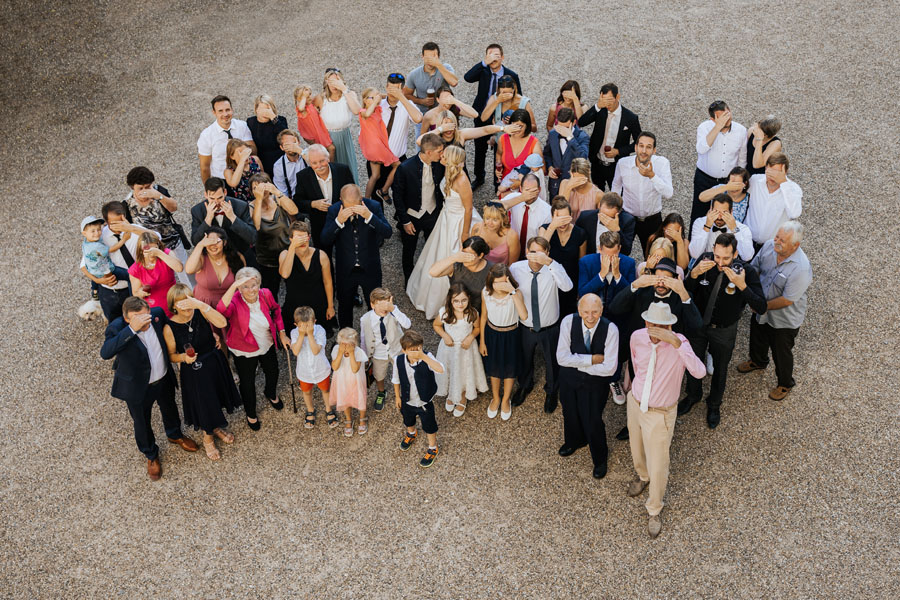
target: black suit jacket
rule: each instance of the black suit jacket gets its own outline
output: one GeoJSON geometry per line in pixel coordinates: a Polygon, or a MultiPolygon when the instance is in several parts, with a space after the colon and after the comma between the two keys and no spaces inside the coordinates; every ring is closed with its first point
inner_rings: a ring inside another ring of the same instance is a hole
{"type": "MultiPolygon", "coordinates": [[[[358,231],[358,253],[360,265],[364,270],[366,278],[380,284],[382,271],[381,271],[380,248],[382,241],[391,237],[392,228],[384,216],[381,206],[378,202],[368,199],[362,199],[366,206],[372,213],[369,223],[364,223],[360,217],[356,216],[358,231]]],[[[343,204],[339,201],[330,206],[322,233],[323,244],[334,247],[336,284],[340,289],[343,279],[342,274],[347,274],[352,270],[356,262],[356,241],[351,220],[347,220],[341,228],[335,220],[343,204]]]]}
{"type": "MultiPolygon", "coordinates": [[[[478,83],[477,93],[472,105],[475,110],[480,114],[484,109],[487,103],[490,93],[491,82],[493,75],[493,71],[481,62],[477,62],[464,76],[464,80],[469,83],[478,83]]],[[[513,78],[518,88],[519,93],[522,93],[521,84],[518,75],[513,71],[504,65],[504,75],[508,75],[513,78]]],[[[474,119],[476,126],[481,126],[492,121],[481,121],[479,117],[474,119]]]]}
{"type": "MultiPolygon", "coordinates": [[[[115,372],[112,386],[111,395],[128,403],[142,401],[146,395],[151,371],[151,365],[146,346],[132,330],[122,317],[118,317],[109,324],[105,332],[105,340],[100,351],[101,357],[106,360],[115,358],[114,366],[115,372]]],[[[163,329],[168,320],[162,308],[153,307],[150,312],[152,317],[151,326],[157,335],[164,354],[167,371],[164,377],[171,385],[176,386],[175,377],[168,356],[167,348],[163,333],[163,329]]]]}
{"type": "MultiPolygon", "coordinates": [[[[619,129],[616,136],[614,147],[620,151],[614,160],[615,162],[633,153],[636,142],[641,131],[641,127],[637,115],[626,108],[622,105],[622,113],[619,123],[619,129]]],[[[598,111],[595,104],[585,112],[578,121],[578,125],[583,128],[592,123],[594,127],[590,138],[589,153],[589,159],[593,165],[600,162],[597,155],[603,146],[608,110],[604,108],[598,111]]]]}
{"type": "MultiPolygon", "coordinates": [[[[296,188],[293,199],[300,212],[309,217],[314,246],[321,247],[321,234],[326,221],[326,212],[315,209],[311,206],[312,201],[324,198],[314,170],[310,167],[306,167],[299,172],[296,177],[296,188]]],[[[330,163],[332,178],[332,196],[330,200],[333,206],[340,202],[340,191],[344,185],[355,183],[349,167],[341,163],[330,163]]]]}
{"type": "Polygon", "coordinates": [[[613,316],[623,318],[627,316],[628,336],[623,339],[629,339],[632,332],[645,327],[644,321],[641,315],[654,302],[664,302],[670,306],[672,313],[679,319],[672,327],[675,332],[690,336],[692,332],[702,327],[702,317],[693,300],[687,303],[683,302],[678,294],[672,292],[665,298],[657,298],[653,287],[638,288],[634,293],[629,285],[614,296],[608,307],[609,313],[613,316]]]}
{"type": "MultiPolygon", "coordinates": [[[[226,198],[232,205],[236,217],[233,223],[227,218],[223,218],[222,228],[229,235],[229,240],[239,252],[247,256],[249,249],[255,244],[257,237],[257,232],[252,222],[248,203],[231,197],[226,198]]],[[[201,240],[210,227],[205,221],[207,214],[205,201],[202,201],[191,208],[192,224],[191,242],[195,245],[201,240]]],[[[218,225],[213,218],[213,225],[218,225]]]]}
{"type": "MultiPolygon", "coordinates": [[[[584,229],[587,234],[587,254],[592,254],[597,252],[596,242],[598,221],[598,209],[582,211],[576,221],[576,225],[584,229]]],[[[622,243],[621,254],[630,255],[632,249],[635,232],[635,218],[624,210],[619,213],[619,220],[620,232],[622,239],[622,243]]]]}
{"type": "MultiPolygon", "coordinates": [[[[421,209],[422,194],[421,190],[424,165],[418,154],[402,162],[396,170],[392,187],[392,195],[395,206],[395,218],[402,225],[410,222],[411,218],[406,211],[410,209],[417,211],[421,209]]],[[[433,161],[431,165],[432,177],[435,189],[436,214],[440,212],[444,199],[443,194],[440,188],[440,183],[444,176],[445,168],[439,161],[433,161]]]]}

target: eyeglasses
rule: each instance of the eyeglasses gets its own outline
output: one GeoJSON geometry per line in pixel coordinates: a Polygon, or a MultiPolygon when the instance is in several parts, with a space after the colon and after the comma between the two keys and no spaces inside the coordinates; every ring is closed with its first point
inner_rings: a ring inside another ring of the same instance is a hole
{"type": "Polygon", "coordinates": [[[328,67],[330,68],[326,68],[325,72],[326,74],[331,73],[341,73],[341,69],[333,67],[328,67]]]}

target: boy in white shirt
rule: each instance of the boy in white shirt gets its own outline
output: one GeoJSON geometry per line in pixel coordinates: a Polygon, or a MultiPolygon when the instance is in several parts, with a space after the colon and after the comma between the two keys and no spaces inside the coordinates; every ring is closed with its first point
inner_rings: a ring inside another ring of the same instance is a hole
{"type": "Polygon", "coordinates": [[[312,399],[312,389],[317,386],[321,392],[326,410],[326,419],[330,428],[336,428],[339,423],[334,409],[330,402],[329,395],[331,379],[331,367],[325,351],[326,335],[324,328],[315,322],[315,313],[311,307],[301,306],[294,311],[293,318],[296,326],[291,332],[291,350],[296,357],[296,374],[306,407],[304,428],[310,429],[315,426],[315,411],[312,399]]]}
{"type": "Polygon", "coordinates": [[[374,407],[375,411],[382,411],[386,395],[385,387],[388,365],[401,352],[400,339],[403,334],[403,329],[409,328],[411,324],[410,319],[394,305],[392,293],[387,289],[378,287],[370,292],[370,304],[372,309],[363,315],[360,320],[361,345],[372,365],[372,373],[377,385],[377,393],[374,407]]]}

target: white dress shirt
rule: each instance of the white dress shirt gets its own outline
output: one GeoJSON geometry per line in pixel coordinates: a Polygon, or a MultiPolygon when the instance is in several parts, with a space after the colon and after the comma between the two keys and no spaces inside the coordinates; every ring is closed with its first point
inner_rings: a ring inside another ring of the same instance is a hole
{"type": "Polygon", "coordinates": [[[274,343],[269,322],[262,310],[259,298],[253,304],[248,303],[249,313],[249,329],[254,338],[259,348],[255,351],[241,351],[234,348],[230,348],[231,352],[237,356],[246,357],[252,357],[261,356],[267,353],[274,343]]]}
{"type": "MultiPolygon", "coordinates": [[[[604,147],[607,146],[614,148],[618,133],[622,112],[622,106],[620,103],[616,110],[611,112],[608,110],[604,143],[599,150],[598,157],[604,164],[611,164],[615,162],[615,158],[608,158],[604,152],[604,147]]],[[[601,110],[598,106],[597,111],[601,110]]]]}
{"type": "Polygon", "coordinates": [[[149,357],[151,368],[148,384],[152,384],[160,380],[166,374],[168,358],[163,352],[157,333],[151,324],[146,330],[139,332],[135,332],[137,336],[144,345],[147,351],[149,357]]]}
{"type": "MultiPolygon", "coordinates": [[[[510,209],[510,220],[511,226],[517,235],[521,235],[521,228],[526,206],[528,206],[529,215],[526,235],[526,239],[536,236],[540,227],[552,220],[551,207],[546,201],[542,200],[538,197],[532,204],[528,205],[523,202],[518,203],[510,209]]],[[[518,192],[505,196],[504,201],[516,198],[521,194],[518,192]]]]}
{"type": "Polygon", "coordinates": [[[323,199],[327,201],[330,205],[332,201],[333,185],[333,172],[329,166],[329,173],[326,179],[321,179],[317,173],[316,178],[323,195],[323,199]]]}
{"type": "Polygon", "coordinates": [[[617,164],[611,190],[620,194],[623,199],[623,209],[637,218],[643,218],[660,213],[662,209],[662,199],[670,199],[673,194],[673,189],[669,159],[653,154],[650,159],[654,174],[653,178],[648,178],[640,174],[636,164],[637,158],[630,156],[621,160],[617,164]]]}
{"type": "MultiPolygon", "coordinates": [[[[374,332],[375,346],[372,352],[372,357],[376,359],[387,360],[391,357],[389,351],[389,345],[382,342],[380,331],[380,318],[372,309],[363,315],[360,319],[360,331],[364,332],[369,328],[374,332]]],[[[395,306],[394,310],[389,314],[393,316],[402,329],[409,329],[411,325],[410,319],[399,308],[395,306]]],[[[369,351],[365,335],[361,335],[361,345],[367,356],[369,355],[369,351]]]]}
{"type": "Polygon", "coordinates": [[[295,162],[290,161],[285,154],[273,164],[273,183],[280,191],[291,199],[296,191],[296,175],[307,166],[301,155],[295,162]]]}
{"type": "Polygon", "coordinates": [[[697,168],[711,177],[718,178],[726,178],[733,167],[746,167],[747,159],[746,155],[747,147],[747,129],[739,123],[732,121],[730,132],[720,131],[711,146],[707,144],[706,138],[715,125],[713,120],[707,119],[698,126],[696,148],[698,155],[697,168]]]}
{"type": "MultiPolygon", "coordinates": [[[[389,134],[389,140],[388,144],[391,151],[398,158],[405,156],[407,153],[409,141],[408,137],[409,125],[413,121],[404,105],[398,101],[394,110],[395,114],[392,128],[389,134]]],[[[380,104],[382,111],[382,118],[386,127],[390,120],[392,108],[387,99],[383,99],[380,104]]]]}
{"type": "MultiPolygon", "coordinates": [[[[557,261],[553,260],[550,265],[542,265],[537,273],[538,289],[538,300],[540,315],[540,324],[543,329],[555,325],[559,319],[559,291],[567,292],[573,288],[573,283],[563,267],[557,261]]],[[[528,313],[527,318],[520,321],[524,326],[531,328],[533,323],[532,306],[532,281],[534,274],[526,260],[514,262],[510,267],[510,272],[519,284],[519,290],[522,294],[523,300],[528,313]]]]}
{"type": "MultiPolygon", "coordinates": [[[[419,408],[424,407],[427,403],[422,401],[419,395],[415,381],[415,373],[413,367],[417,366],[421,361],[412,364],[408,357],[406,357],[405,364],[405,369],[409,383],[409,399],[407,403],[410,406],[419,408]]],[[[400,380],[398,372],[397,363],[398,356],[393,358],[393,365],[391,383],[396,385],[400,385],[400,380]]],[[[425,354],[444,368],[444,365],[435,359],[431,352],[425,354]]],[[[432,368],[429,365],[429,370],[432,368]]]]}
{"type": "MultiPolygon", "coordinates": [[[[614,374],[618,365],[618,353],[619,335],[617,326],[610,321],[604,346],[604,359],[602,363],[593,365],[591,354],[572,354],[571,349],[571,334],[572,320],[575,315],[566,315],[561,322],[559,339],[557,349],[557,362],[562,367],[569,367],[594,376],[608,377],[614,374]]],[[[592,339],[599,325],[599,321],[594,327],[589,330],[582,321],[582,337],[590,330],[592,339]]]]}
{"type": "MultiPolygon", "coordinates": [[[[101,235],[101,241],[110,248],[119,242],[116,234],[111,231],[108,226],[104,225],[101,235]]],[[[133,232],[123,245],[131,254],[132,258],[136,258],[136,250],[138,239],[141,235],[133,232]]],[[[121,250],[109,251],[109,258],[115,266],[128,269],[128,265],[122,255],[121,250]]],[[[128,280],[118,280],[114,286],[108,286],[101,283],[102,287],[113,290],[120,290],[129,287],[130,283],[128,280]]],[[[156,237],[161,239],[159,233],[148,229],[140,228],[145,232],[152,232],[156,237]]],[[[83,255],[79,267],[79,268],[87,266],[86,265],[83,255]]]]}
{"type": "MultiPolygon", "coordinates": [[[[226,166],[226,148],[229,137],[225,130],[216,121],[201,132],[197,143],[199,156],[211,156],[210,173],[212,177],[223,177],[226,166]]],[[[232,119],[230,130],[232,138],[247,141],[252,141],[252,135],[245,121],[238,119],[232,119]]]]}
{"type": "MultiPolygon", "coordinates": [[[[706,231],[704,227],[706,223],[706,216],[695,219],[693,224],[689,252],[692,258],[697,259],[704,253],[713,251],[716,239],[723,232],[715,231],[706,231]]],[[[737,240],[738,255],[745,261],[750,261],[755,253],[753,245],[751,229],[748,225],[736,222],[736,229],[732,230],[725,225],[726,232],[734,235],[737,240]]]]}
{"type": "Polygon", "coordinates": [[[782,224],[788,220],[797,218],[801,215],[802,207],[802,190],[799,185],[789,179],[781,184],[778,189],[770,194],[766,181],[765,173],[751,176],[749,183],[750,200],[745,222],[750,228],[753,235],[753,241],[760,244],[772,239],[782,224]]]}
{"type": "MultiPolygon", "coordinates": [[[[331,373],[331,367],[326,355],[325,347],[327,339],[324,328],[316,323],[313,330],[313,337],[320,348],[319,354],[313,354],[310,347],[309,339],[305,337],[299,353],[296,357],[296,375],[299,381],[310,384],[317,384],[327,378],[331,373]]],[[[291,332],[291,344],[295,344],[299,336],[299,330],[295,327],[291,332]]]]}

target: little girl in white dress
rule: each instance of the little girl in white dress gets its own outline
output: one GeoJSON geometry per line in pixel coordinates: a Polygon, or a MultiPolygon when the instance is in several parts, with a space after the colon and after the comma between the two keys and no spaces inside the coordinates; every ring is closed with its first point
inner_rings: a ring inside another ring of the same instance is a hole
{"type": "Polygon", "coordinates": [[[456,283],[451,286],[444,306],[440,308],[438,314],[433,323],[434,330],[442,338],[437,353],[437,360],[445,366],[444,373],[436,375],[438,389],[435,395],[447,397],[445,409],[456,417],[463,416],[467,401],[475,399],[478,393],[489,391],[482,359],[476,341],[480,331],[480,315],[471,303],[468,292],[462,283],[456,283]]]}

